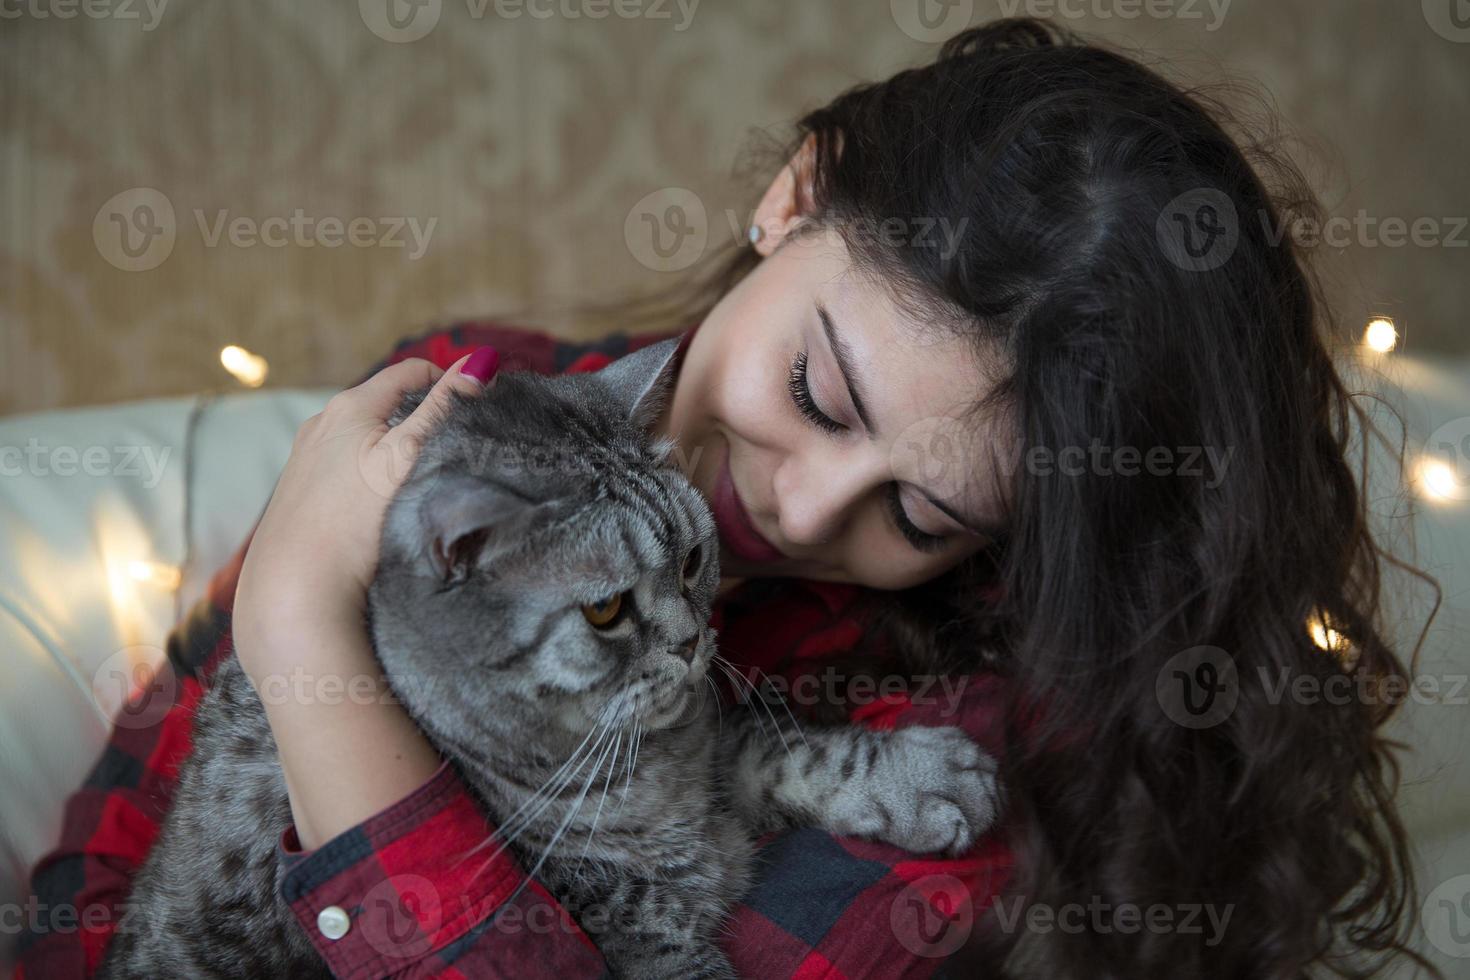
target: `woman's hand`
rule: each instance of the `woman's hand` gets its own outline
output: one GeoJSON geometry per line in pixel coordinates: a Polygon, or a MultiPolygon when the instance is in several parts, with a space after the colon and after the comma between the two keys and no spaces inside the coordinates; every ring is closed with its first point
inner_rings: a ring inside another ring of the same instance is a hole
{"type": "Polygon", "coordinates": [[[438,756],[400,706],[387,694],[363,621],[367,589],[376,568],[381,527],[389,501],[409,471],[423,439],[452,388],[475,393],[492,380],[499,359],[492,348],[482,348],[442,372],[426,360],[409,360],[386,368],[362,384],[335,395],[323,411],[300,426],[290,456],[247,551],[236,592],[231,626],[236,654],[264,701],[289,789],[298,839],[309,850],[392,804],[424,782],[440,764],[438,756]],[[386,422],[406,393],[433,383],[433,389],[407,420],[390,429],[386,422]]]}

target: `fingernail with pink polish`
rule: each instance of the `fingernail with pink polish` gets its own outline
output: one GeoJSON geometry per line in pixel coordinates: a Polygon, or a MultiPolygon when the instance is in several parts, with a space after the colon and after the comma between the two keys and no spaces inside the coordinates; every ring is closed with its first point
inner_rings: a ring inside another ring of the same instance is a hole
{"type": "Polygon", "coordinates": [[[487,346],[477,349],[464,363],[460,369],[461,373],[472,377],[482,385],[487,384],[495,375],[498,369],[500,358],[497,350],[492,347],[487,346]]]}

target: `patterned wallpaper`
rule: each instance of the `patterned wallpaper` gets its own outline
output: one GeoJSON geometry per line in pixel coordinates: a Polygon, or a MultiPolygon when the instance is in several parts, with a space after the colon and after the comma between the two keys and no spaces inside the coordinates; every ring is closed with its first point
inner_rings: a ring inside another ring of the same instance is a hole
{"type": "Polygon", "coordinates": [[[1236,77],[1263,82],[1301,142],[1338,226],[1321,248],[1341,317],[1395,316],[1409,349],[1466,351],[1469,288],[1470,28],[1459,0],[645,0],[0,0],[0,413],[135,398],[234,384],[218,364],[220,347],[238,343],[270,359],[269,385],[345,383],[404,336],[456,317],[497,314],[540,322],[573,337],[602,328],[578,308],[660,289],[698,270],[698,259],[729,245],[754,204],[761,174],[739,175],[741,149],[847,86],[932,57],[937,42],[963,25],[1015,12],[1046,16],[1168,61],[1186,79],[1236,77]]]}

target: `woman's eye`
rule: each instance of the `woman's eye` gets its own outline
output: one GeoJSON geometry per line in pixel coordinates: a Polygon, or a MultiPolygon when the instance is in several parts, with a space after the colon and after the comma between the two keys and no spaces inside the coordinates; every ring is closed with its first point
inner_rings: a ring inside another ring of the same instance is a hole
{"type": "Polygon", "coordinates": [[[903,504],[898,483],[890,483],[886,499],[891,518],[900,532],[913,547],[922,552],[931,553],[941,549],[947,541],[945,537],[924,531],[916,526],[908,516],[903,504]]]}
{"type": "Polygon", "coordinates": [[[599,629],[608,629],[617,622],[624,607],[623,594],[619,593],[595,603],[585,604],[581,607],[584,617],[588,623],[599,629]]]}
{"type": "Polygon", "coordinates": [[[796,355],[790,368],[788,386],[791,396],[800,413],[810,422],[827,433],[834,434],[847,428],[829,416],[818,407],[811,393],[808,375],[808,356],[805,350],[796,355]]]}

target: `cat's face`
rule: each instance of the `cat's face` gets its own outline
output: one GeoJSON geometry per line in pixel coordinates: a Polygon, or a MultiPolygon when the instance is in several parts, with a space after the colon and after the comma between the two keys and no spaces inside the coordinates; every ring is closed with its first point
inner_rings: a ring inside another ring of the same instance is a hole
{"type": "Polygon", "coordinates": [[[554,723],[572,734],[585,734],[604,724],[615,730],[670,727],[691,714],[703,696],[714,694],[707,678],[715,641],[708,622],[719,575],[715,527],[702,497],[648,440],[645,429],[666,389],[673,347],[661,345],[622,360],[598,375],[546,379],[506,373],[480,398],[462,400],[449,412],[389,511],[371,602],[375,645],[400,697],[435,737],[474,740],[477,730],[501,733],[512,718],[554,723]]]}

